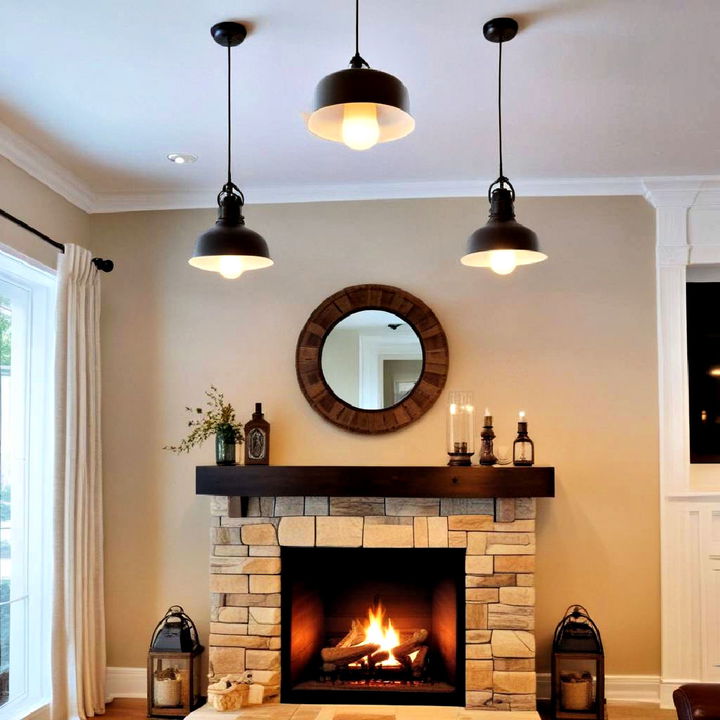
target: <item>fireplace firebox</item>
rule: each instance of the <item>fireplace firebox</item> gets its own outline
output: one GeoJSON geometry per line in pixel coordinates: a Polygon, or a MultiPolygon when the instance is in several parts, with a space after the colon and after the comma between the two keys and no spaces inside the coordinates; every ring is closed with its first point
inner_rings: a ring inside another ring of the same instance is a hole
{"type": "Polygon", "coordinates": [[[281,701],[291,703],[413,704],[458,706],[465,704],[465,550],[461,548],[434,548],[430,549],[285,547],[281,549],[281,701]]]}

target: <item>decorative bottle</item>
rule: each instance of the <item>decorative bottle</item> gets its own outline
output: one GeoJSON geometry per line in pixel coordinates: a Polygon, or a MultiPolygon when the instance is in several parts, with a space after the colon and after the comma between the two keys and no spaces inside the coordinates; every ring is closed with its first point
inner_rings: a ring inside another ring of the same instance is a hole
{"type": "Polygon", "coordinates": [[[516,466],[532,466],[534,463],[534,443],[528,436],[526,415],[521,410],[518,417],[518,433],[513,445],[513,464],[516,466]]]}
{"type": "Polygon", "coordinates": [[[252,419],[245,424],[245,465],[269,465],[270,430],[270,424],[264,418],[262,410],[262,403],[256,403],[252,419]]]}

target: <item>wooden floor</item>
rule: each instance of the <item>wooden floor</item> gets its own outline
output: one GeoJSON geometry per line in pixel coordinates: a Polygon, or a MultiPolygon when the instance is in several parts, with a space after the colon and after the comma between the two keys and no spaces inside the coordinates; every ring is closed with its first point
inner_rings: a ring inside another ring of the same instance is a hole
{"type": "MultiPolygon", "coordinates": [[[[661,710],[651,704],[608,704],[608,720],[674,720],[676,716],[675,710],[661,710]]],[[[118,699],[108,705],[106,714],[102,717],[106,720],[140,720],[146,718],[146,701],[139,699],[118,699]]]]}
{"type": "Polygon", "coordinates": [[[106,713],[102,717],[111,720],[139,720],[147,717],[147,704],[145,699],[117,699],[106,706],[106,713]]]}

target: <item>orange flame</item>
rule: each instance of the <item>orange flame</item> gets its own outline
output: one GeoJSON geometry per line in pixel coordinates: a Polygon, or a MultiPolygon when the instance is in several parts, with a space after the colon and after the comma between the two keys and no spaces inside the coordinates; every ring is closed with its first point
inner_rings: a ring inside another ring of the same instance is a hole
{"type": "Polygon", "coordinates": [[[368,619],[364,625],[365,636],[364,643],[372,643],[380,645],[378,652],[384,651],[389,653],[389,658],[378,665],[387,666],[396,666],[400,664],[393,655],[392,650],[400,644],[400,637],[389,618],[385,623],[385,610],[380,602],[377,606],[375,612],[371,607],[368,611],[368,619]]]}

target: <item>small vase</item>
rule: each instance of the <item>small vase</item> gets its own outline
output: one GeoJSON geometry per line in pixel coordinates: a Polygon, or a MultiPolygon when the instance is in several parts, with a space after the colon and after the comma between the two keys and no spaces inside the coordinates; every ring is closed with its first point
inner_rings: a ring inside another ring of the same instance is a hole
{"type": "Polygon", "coordinates": [[[216,431],[216,465],[236,465],[236,447],[235,434],[232,428],[218,428],[216,431]]]}

